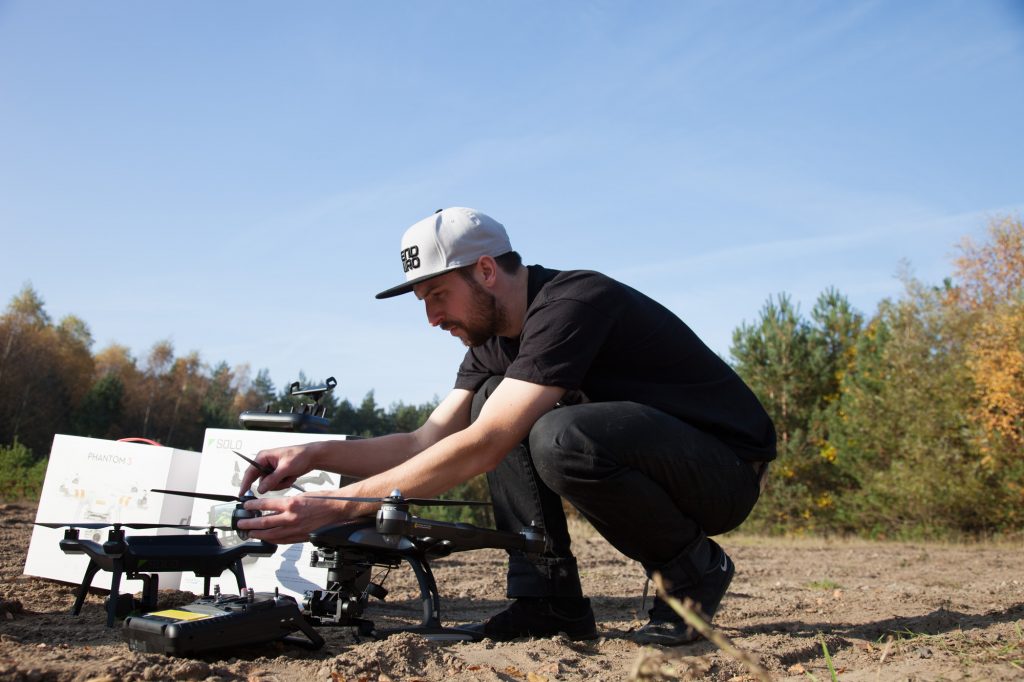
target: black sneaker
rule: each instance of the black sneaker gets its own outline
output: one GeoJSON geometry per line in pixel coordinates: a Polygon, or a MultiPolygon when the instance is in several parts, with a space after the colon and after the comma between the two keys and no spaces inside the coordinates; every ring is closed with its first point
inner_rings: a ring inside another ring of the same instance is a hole
{"type": "Polygon", "coordinates": [[[632,635],[634,641],[641,644],[655,644],[663,646],[678,646],[692,643],[701,639],[701,635],[683,621],[656,620],[652,617],[650,621],[632,635]]]}
{"type": "MultiPolygon", "coordinates": [[[[710,624],[726,592],[735,572],[735,565],[721,547],[712,542],[713,549],[711,565],[699,585],[682,588],[669,588],[669,595],[681,601],[686,598],[691,599],[706,622],[710,624]]],[[[666,602],[655,596],[654,605],[649,611],[650,620],[633,635],[634,641],[646,644],[659,644],[665,646],[676,646],[700,640],[702,636],[686,624],[679,615],[666,602]]]]}
{"type": "Polygon", "coordinates": [[[484,622],[471,624],[459,627],[495,641],[507,641],[523,637],[549,637],[562,633],[575,640],[596,638],[597,634],[594,616],[589,599],[581,597],[566,598],[518,598],[507,608],[484,622]]]}

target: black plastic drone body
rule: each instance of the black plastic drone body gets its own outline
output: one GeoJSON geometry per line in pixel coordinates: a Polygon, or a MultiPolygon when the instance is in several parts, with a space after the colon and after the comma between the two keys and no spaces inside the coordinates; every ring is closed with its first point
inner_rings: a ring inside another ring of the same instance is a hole
{"type": "Polygon", "coordinates": [[[86,554],[90,560],[71,611],[74,616],[79,614],[93,579],[99,570],[112,572],[110,594],[107,599],[107,627],[113,627],[115,618],[135,609],[150,610],[156,608],[160,572],[191,572],[204,579],[204,596],[209,595],[211,579],[229,570],[235,576],[240,592],[246,588],[242,559],[248,555],[269,556],[277,550],[276,545],[262,541],[252,541],[228,547],[222,545],[214,533],[219,527],[150,523],[120,523],[114,524],[92,523],[36,523],[49,528],[65,528],[64,536],[58,545],[65,554],[86,554]],[[171,528],[186,530],[205,529],[206,533],[198,535],[152,536],[146,535],[126,536],[124,528],[138,529],[171,528]],[[131,596],[118,594],[122,578],[143,581],[142,599],[137,604],[131,596]],[[110,528],[105,543],[79,538],[79,529],[95,529],[110,528]]]}
{"type": "Polygon", "coordinates": [[[317,625],[353,627],[362,635],[380,638],[397,631],[418,633],[433,639],[471,640],[480,638],[478,633],[442,625],[438,586],[430,567],[430,561],[455,552],[486,548],[496,548],[538,554],[544,551],[546,542],[543,532],[533,526],[516,533],[480,528],[470,524],[436,521],[414,516],[409,511],[409,505],[424,506],[482,504],[489,503],[405,498],[396,490],[387,498],[323,498],[382,503],[375,518],[365,517],[321,528],[311,533],[310,540],[317,548],[310,565],[328,569],[326,590],[307,591],[303,603],[303,614],[317,625]],[[371,621],[362,617],[371,596],[383,600],[388,593],[383,585],[370,580],[373,568],[390,569],[398,567],[404,561],[414,572],[419,588],[423,617],[418,625],[378,630],[371,621]]]}
{"type": "MultiPolygon", "coordinates": [[[[244,509],[245,502],[257,498],[251,490],[240,496],[152,488],[153,492],[236,503],[228,526],[218,525],[212,518],[210,524],[202,526],[154,523],[120,523],[84,522],[36,523],[45,527],[66,529],[59,548],[66,554],[87,554],[90,560],[71,612],[79,614],[92,581],[99,569],[112,572],[111,592],[107,600],[107,625],[112,627],[115,618],[135,609],[150,610],[156,607],[159,572],[191,572],[204,579],[204,597],[210,596],[210,580],[228,570],[234,574],[240,594],[246,587],[242,560],[248,556],[270,556],[276,551],[277,545],[263,541],[249,541],[247,532],[238,528],[238,520],[261,516],[261,511],[244,509]],[[207,530],[203,535],[150,536],[125,536],[124,528],[137,529],[171,528],[185,530],[207,530]],[[129,595],[118,595],[122,577],[143,582],[142,600],[137,602],[129,595]],[[106,542],[80,538],[80,529],[109,529],[106,542]],[[224,545],[214,532],[219,531],[233,531],[241,543],[224,545]]],[[[258,467],[262,466],[237,451],[237,456],[258,467]]]]}

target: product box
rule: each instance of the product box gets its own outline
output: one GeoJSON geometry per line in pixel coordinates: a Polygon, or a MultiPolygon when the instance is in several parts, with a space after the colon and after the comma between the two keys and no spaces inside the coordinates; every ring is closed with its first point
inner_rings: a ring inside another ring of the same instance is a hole
{"type": "MultiPolygon", "coordinates": [[[[191,498],[163,495],[150,492],[152,488],[194,490],[200,463],[200,453],[173,448],[57,434],[54,439],[36,516],[36,522],[63,523],[150,523],[189,524],[193,505],[191,498]]],[[[24,570],[25,574],[79,584],[83,580],[90,558],[86,555],[67,555],[58,548],[65,530],[34,526],[24,570]]],[[[81,529],[79,537],[102,543],[107,539],[108,529],[81,529]]],[[[159,579],[160,588],[178,588],[180,573],[160,573],[159,579]]],[[[93,587],[110,590],[111,574],[100,570],[91,582],[93,587]]],[[[129,530],[125,532],[135,535],[180,534],[187,531],[173,529],[129,530]]],[[[120,589],[124,592],[141,590],[141,582],[127,580],[120,589]]]]}
{"type": "MultiPolygon", "coordinates": [[[[249,466],[234,450],[254,460],[260,450],[326,440],[346,440],[345,435],[223,429],[206,429],[201,460],[195,491],[207,493],[238,495],[243,472],[249,466]]],[[[309,567],[313,547],[308,542],[280,546],[276,553],[268,557],[248,557],[242,560],[247,586],[259,591],[272,592],[275,588],[300,600],[306,590],[324,589],[327,571],[309,567]]],[[[214,501],[197,498],[190,501],[192,525],[229,525],[236,503],[214,501]]],[[[295,482],[307,492],[335,490],[339,487],[340,475],[313,470],[295,482]]],[[[181,589],[201,593],[202,579],[186,574],[182,577],[181,589]]],[[[233,575],[226,572],[217,582],[225,594],[238,592],[233,575]]],[[[221,544],[230,545],[242,542],[233,531],[217,531],[221,544]]],[[[270,492],[259,497],[291,496],[299,493],[291,488],[270,492]]]]}

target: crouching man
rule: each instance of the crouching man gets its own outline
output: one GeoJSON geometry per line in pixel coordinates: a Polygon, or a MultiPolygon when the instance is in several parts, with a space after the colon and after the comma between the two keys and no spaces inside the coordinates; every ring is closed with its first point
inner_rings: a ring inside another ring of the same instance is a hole
{"type": "MultiPolygon", "coordinates": [[[[315,467],[362,479],[338,491],[337,496],[380,497],[397,487],[407,496],[435,496],[486,471],[498,528],[515,532],[535,521],[546,531],[550,546],[542,557],[510,553],[507,580],[509,607],[474,628],[494,641],[564,633],[576,639],[596,636],[593,610],[583,594],[561,500],[571,503],[617,550],[663,576],[671,596],[695,600],[708,617],[713,617],[735,571],[733,561],[710,537],[736,528],[748,515],[759,496],[759,483],[775,451],[775,429],[764,409],[744,382],[672,312],[639,292],[597,272],[524,266],[500,223],[479,211],[458,207],[441,210],[409,227],[400,243],[405,282],[376,295],[381,299],[411,292],[424,303],[428,322],[460,339],[469,348],[456,375],[455,386],[418,431],[364,440],[330,441],[263,451],[256,460],[273,470],[259,481],[259,492],[282,488],[315,467]]],[[[319,500],[300,495],[249,502],[246,507],[277,513],[239,522],[254,537],[276,542],[301,541],[315,528],[374,511],[359,502],[319,500]]],[[[668,645],[686,644],[698,638],[658,595],[647,623],[633,635],[640,642],[668,645]]],[[[242,478],[243,491],[262,475],[251,466],[242,478]]]]}

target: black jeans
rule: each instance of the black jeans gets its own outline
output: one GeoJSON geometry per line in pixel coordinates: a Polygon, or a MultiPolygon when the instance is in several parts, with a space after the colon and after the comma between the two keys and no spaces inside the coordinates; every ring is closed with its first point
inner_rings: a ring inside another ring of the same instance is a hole
{"type": "MultiPolygon", "coordinates": [[[[510,452],[488,476],[497,528],[516,532],[536,521],[548,536],[548,551],[537,559],[510,552],[508,597],[551,596],[581,596],[582,592],[561,500],[569,501],[617,550],[642,564],[647,572],[660,571],[673,586],[696,585],[709,565],[711,548],[707,537],[734,529],[746,518],[759,496],[758,476],[751,465],[716,438],[654,408],[631,402],[601,402],[557,407],[537,420],[526,441],[510,452]]],[[[474,420],[502,377],[492,377],[476,392],[471,416],[474,420]]]]}

